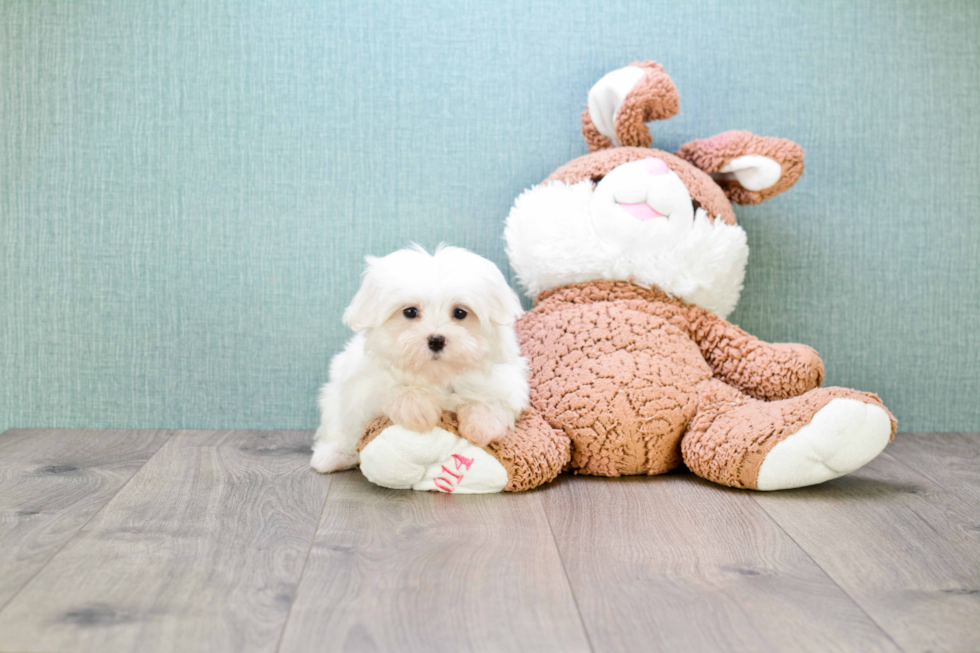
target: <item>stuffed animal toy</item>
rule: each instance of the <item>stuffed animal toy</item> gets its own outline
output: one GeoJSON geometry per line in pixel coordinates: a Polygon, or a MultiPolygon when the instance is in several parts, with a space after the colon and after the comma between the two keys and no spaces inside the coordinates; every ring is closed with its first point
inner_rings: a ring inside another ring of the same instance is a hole
{"type": "Polygon", "coordinates": [[[646,60],[606,74],[590,91],[581,129],[591,152],[566,164],[515,200],[504,234],[511,265],[536,306],[517,322],[516,330],[530,369],[531,406],[504,439],[480,448],[459,437],[455,417],[446,413],[439,427],[425,434],[412,433],[380,416],[369,425],[358,444],[362,471],[370,481],[388,487],[463,493],[526,490],[551,480],[563,470],[598,476],[660,474],[683,465],[707,480],[737,488],[776,490],[816,484],[849,473],[873,459],[894,436],[897,423],[876,395],[843,388],[820,388],[825,371],[816,352],[805,345],[764,343],[723,319],[734,309],[741,291],[748,249],[731,204],[759,204],[790,188],[803,172],[803,150],[791,141],[734,130],[685,144],[674,154],[652,148],[647,122],[669,118],[680,110],[677,88],[659,64],[646,60]]]}

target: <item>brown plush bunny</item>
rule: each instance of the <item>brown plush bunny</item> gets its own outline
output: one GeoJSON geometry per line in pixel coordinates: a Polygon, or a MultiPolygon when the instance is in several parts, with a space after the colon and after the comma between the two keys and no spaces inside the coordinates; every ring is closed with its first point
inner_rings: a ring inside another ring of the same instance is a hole
{"type": "Polygon", "coordinates": [[[895,420],[875,395],[843,388],[820,388],[824,370],[817,353],[805,345],[764,343],[725,321],[741,291],[748,249],[731,205],[760,203],[791,187],[803,172],[803,150],[793,142],[735,130],[686,144],[673,154],[652,148],[646,121],[669,118],[680,109],[676,86],[658,63],[639,62],[607,74],[590,90],[581,128],[591,152],[566,164],[517,199],[507,221],[505,236],[511,265],[536,304],[516,325],[523,353],[530,363],[531,407],[505,439],[480,449],[460,438],[450,415],[430,434],[411,433],[380,418],[371,424],[361,441],[361,469],[370,480],[389,487],[475,492],[527,489],[550,480],[563,469],[600,476],[663,473],[684,464],[703,478],[732,487],[772,490],[812,485],[851,472],[873,459],[895,435],[895,420]]]}

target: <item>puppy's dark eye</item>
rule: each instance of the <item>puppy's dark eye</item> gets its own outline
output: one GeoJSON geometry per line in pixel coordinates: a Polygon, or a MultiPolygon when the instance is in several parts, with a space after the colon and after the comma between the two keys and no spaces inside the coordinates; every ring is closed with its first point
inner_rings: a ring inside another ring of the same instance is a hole
{"type": "Polygon", "coordinates": [[[459,320],[463,320],[467,315],[467,311],[461,308],[455,308],[453,311],[453,318],[459,320]]]}
{"type": "Polygon", "coordinates": [[[414,307],[408,307],[403,310],[403,314],[406,318],[411,319],[415,319],[418,315],[418,309],[414,307]]]}

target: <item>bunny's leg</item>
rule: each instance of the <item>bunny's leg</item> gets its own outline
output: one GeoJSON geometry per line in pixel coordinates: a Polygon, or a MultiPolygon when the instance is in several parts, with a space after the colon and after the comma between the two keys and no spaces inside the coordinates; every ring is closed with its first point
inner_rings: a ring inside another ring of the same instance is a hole
{"type": "Polygon", "coordinates": [[[701,383],[698,410],[682,440],[682,453],[685,464],[699,476],[727,486],[763,490],[778,490],[818,484],[856,470],[878,455],[894,435],[895,421],[876,395],[842,388],[819,388],[789,399],[767,402],[751,398],[720,380],[714,378],[701,383]]]}

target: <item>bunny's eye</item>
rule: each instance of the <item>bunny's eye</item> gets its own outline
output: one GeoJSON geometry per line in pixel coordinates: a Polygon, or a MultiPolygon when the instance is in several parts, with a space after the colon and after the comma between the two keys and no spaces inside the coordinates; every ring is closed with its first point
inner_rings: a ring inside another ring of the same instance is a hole
{"type": "Polygon", "coordinates": [[[455,308],[453,311],[453,318],[457,320],[463,320],[467,315],[467,311],[461,308],[455,308]]]}
{"type": "Polygon", "coordinates": [[[418,309],[415,307],[408,307],[403,310],[403,315],[408,319],[414,319],[418,317],[418,309]]]}

